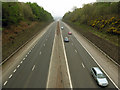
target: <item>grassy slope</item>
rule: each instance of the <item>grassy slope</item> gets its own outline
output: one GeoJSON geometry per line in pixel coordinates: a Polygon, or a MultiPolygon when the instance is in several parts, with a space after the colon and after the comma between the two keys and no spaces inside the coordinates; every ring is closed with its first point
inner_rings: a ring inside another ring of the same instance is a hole
{"type": "Polygon", "coordinates": [[[91,33],[96,35],[101,38],[108,41],[109,42],[117,46],[120,46],[118,42],[119,40],[118,35],[111,34],[103,32],[100,32],[103,30],[99,31],[96,29],[90,26],[83,24],[74,23],[74,26],[73,23],[68,22],[71,26],[72,24],[72,27],[77,29],[79,32],[79,28],[84,32],[91,32],[91,33]]]}
{"type": "MultiPolygon", "coordinates": [[[[119,46],[118,41],[118,34],[120,37],[120,12],[119,12],[120,10],[119,5],[120,7],[120,2],[108,2],[110,3],[106,2],[107,3],[97,2],[99,3],[95,3],[85,4],[82,8],[78,8],[71,12],[67,12],[63,17],[63,20],[68,22],[69,23],[74,27],[76,26],[82,29],[82,31],[88,33],[86,32],[90,32],[98,36],[99,37],[104,39],[113,44],[117,46],[119,46]],[[73,23],[75,26],[72,25],[73,23]]],[[[81,32],[81,30],[77,29],[78,32],[81,32]]]]}
{"type": "Polygon", "coordinates": [[[1,33],[3,34],[2,37],[2,42],[3,40],[2,47],[2,59],[4,60],[6,58],[13,52],[28,40],[37,33],[41,31],[44,27],[50,23],[50,22],[45,23],[47,22],[21,22],[19,26],[11,26],[11,28],[7,29],[3,29],[5,30],[1,33]]]}
{"type": "MultiPolygon", "coordinates": [[[[53,19],[50,13],[45,10],[40,6],[37,5],[37,3],[32,3],[28,2],[30,3],[14,2],[3,2],[2,5],[2,12],[3,10],[2,15],[2,59],[4,60],[6,58],[18,48],[22,45],[37,33],[43,29],[41,28],[43,28],[50,23],[53,19]]],[[[0,30],[1,32],[1,27],[0,30]]]]}
{"type": "Polygon", "coordinates": [[[113,44],[117,46],[119,45],[118,42],[118,36],[116,35],[110,34],[103,32],[101,32],[97,30],[96,29],[91,27],[87,25],[82,24],[82,25],[79,26],[79,27],[92,33],[103,39],[104,39],[113,44]]]}

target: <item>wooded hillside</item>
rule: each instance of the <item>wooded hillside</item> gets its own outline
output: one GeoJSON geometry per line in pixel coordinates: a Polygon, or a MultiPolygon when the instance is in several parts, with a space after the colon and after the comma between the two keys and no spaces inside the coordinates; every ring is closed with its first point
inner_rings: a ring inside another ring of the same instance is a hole
{"type": "Polygon", "coordinates": [[[76,9],[72,12],[67,12],[64,16],[62,20],[68,24],[76,30],[81,36],[81,34],[85,37],[91,42],[105,53],[114,60],[118,63],[120,63],[119,61],[120,59],[119,55],[120,47],[120,2],[97,2],[99,3],[95,3],[85,4],[82,8],[78,8],[76,9]]]}
{"type": "Polygon", "coordinates": [[[38,3],[33,3],[27,2],[29,3],[15,2],[3,2],[2,5],[2,21],[3,27],[15,24],[16,25],[21,21],[27,20],[34,21],[48,21],[53,20],[53,18],[50,13],[45,10],[41,7],[36,4],[38,3]]]}
{"type": "Polygon", "coordinates": [[[98,2],[100,3],[87,4],[82,7],[84,8],[78,8],[76,9],[72,12],[68,12],[64,15],[63,20],[64,20],[77,24],[85,24],[97,29],[98,30],[102,32],[105,32],[115,34],[120,34],[120,2],[98,2]]]}
{"type": "Polygon", "coordinates": [[[43,29],[44,28],[53,21],[53,18],[50,13],[43,9],[45,8],[41,7],[36,3],[32,3],[28,2],[29,3],[15,2],[2,2],[2,29],[0,27],[0,30],[2,30],[2,57],[3,60],[9,56],[20,47],[26,43],[26,42],[31,40],[34,35],[36,35],[42,31],[43,29]]]}

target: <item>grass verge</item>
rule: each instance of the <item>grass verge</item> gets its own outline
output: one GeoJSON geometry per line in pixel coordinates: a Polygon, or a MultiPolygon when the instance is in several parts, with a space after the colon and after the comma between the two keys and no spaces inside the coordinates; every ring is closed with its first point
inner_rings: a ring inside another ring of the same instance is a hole
{"type": "Polygon", "coordinates": [[[119,41],[118,36],[119,35],[115,35],[104,32],[96,30],[96,29],[91,27],[87,25],[83,25],[83,24],[79,26],[81,28],[92,33],[97,36],[103,39],[108,41],[108,42],[113,44],[117,46],[120,46],[118,43],[118,39],[119,41]]]}
{"type": "Polygon", "coordinates": [[[9,29],[11,30],[6,30],[2,32],[3,36],[2,34],[2,42],[3,40],[2,47],[2,60],[3,60],[9,56],[11,54],[18,48],[31,38],[37,33],[41,31],[44,27],[48,25],[50,22],[34,22],[36,23],[29,22],[29,25],[28,23],[27,21],[27,23],[28,25],[21,25],[14,27],[14,26],[11,28],[15,30],[13,30],[9,29]],[[20,31],[17,29],[21,29],[20,31]]]}
{"type": "MultiPolygon", "coordinates": [[[[67,23],[77,30],[79,32],[80,31],[82,33],[88,33],[89,32],[103,39],[108,41],[110,43],[114,44],[116,46],[120,46],[119,42],[118,44],[119,40],[119,36],[115,34],[105,33],[107,32],[102,32],[102,30],[100,30],[100,31],[90,26],[83,24],[73,23],[64,21],[67,23]]],[[[104,30],[103,29],[103,31],[104,31],[104,30]]]]}

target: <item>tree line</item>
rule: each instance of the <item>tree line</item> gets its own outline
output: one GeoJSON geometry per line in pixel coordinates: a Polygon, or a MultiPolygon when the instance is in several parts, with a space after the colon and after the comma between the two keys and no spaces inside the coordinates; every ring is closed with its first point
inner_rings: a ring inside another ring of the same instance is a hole
{"type": "Polygon", "coordinates": [[[44,8],[40,6],[36,3],[32,3],[28,2],[27,3],[19,2],[2,2],[2,25],[3,27],[15,24],[15,25],[19,23],[19,22],[24,20],[37,21],[41,21],[39,22],[44,21],[48,21],[53,20],[53,18],[51,14],[45,10],[44,9],[44,8]]]}
{"type": "Polygon", "coordinates": [[[72,23],[79,24],[77,25],[81,24],[85,24],[97,29],[97,30],[109,33],[116,34],[120,34],[120,16],[119,18],[120,14],[120,2],[97,2],[95,3],[86,4],[81,8],[77,8],[72,12],[70,12],[70,11],[66,13],[63,17],[63,20],[68,21],[72,23]]]}

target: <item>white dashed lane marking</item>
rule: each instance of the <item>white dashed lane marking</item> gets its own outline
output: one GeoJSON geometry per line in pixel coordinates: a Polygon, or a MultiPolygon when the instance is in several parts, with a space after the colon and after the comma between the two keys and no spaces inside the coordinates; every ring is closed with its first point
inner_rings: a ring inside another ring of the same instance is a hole
{"type": "Polygon", "coordinates": [[[45,47],[45,44],[44,45],[45,47]]]}
{"type": "Polygon", "coordinates": [[[12,73],[9,77],[10,79],[12,77],[12,73]]]}
{"type": "Polygon", "coordinates": [[[22,64],[23,62],[24,61],[19,62],[22,64]]]}
{"type": "Polygon", "coordinates": [[[25,58],[22,59],[25,60],[25,58]]]}
{"type": "Polygon", "coordinates": [[[32,72],[35,68],[35,64],[32,69],[32,72]]]}
{"type": "Polygon", "coordinates": [[[15,70],[12,72],[16,72],[16,68],[15,70]]]}
{"type": "Polygon", "coordinates": [[[85,68],[84,64],[82,63],[83,68],[85,68]]]}
{"type": "Polygon", "coordinates": [[[77,53],[77,50],[74,51],[77,53]]]}
{"type": "Polygon", "coordinates": [[[16,67],[19,68],[21,66],[19,65],[16,67]]]}
{"type": "Polygon", "coordinates": [[[7,81],[3,84],[6,85],[8,81],[7,81]]]}
{"type": "Polygon", "coordinates": [[[39,54],[41,55],[41,51],[39,54]]]}

